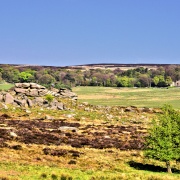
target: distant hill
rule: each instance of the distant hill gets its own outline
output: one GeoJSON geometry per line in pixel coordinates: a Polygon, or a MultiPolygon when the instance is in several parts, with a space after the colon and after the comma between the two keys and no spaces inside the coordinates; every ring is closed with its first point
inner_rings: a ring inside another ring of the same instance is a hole
{"type": "Polygon", "coordinates": [[[161,66],[163,67],[171,65],[174,65],[172,64],[144,64],[126,64],[110,63],[99,63],[95,64],[84,64],[80,65],[64,66],[54,66],[40,65],[36,65],[20,64],[0,64],[0,67],[6,66],[7,65],[14,66],[18,68],[19,67],[30,67],[28,68],[35,67],[45,67],[55,68],[72,69],[98,69],[96,68],[105,69],[114,69],[119,68],[123,70],[133,69],[135,68],[142,67],[150,69],[156,69],[161,66]]]}
{"type": "Polygon", "coordinates": [[[156,69],[161,66],[165,67],[166,66],[171,65],[169,64],[126,64],[110,63],[101,63],[99,64],[90,64],[78,65],[70,66],[66,66],[66,68],[81,69],[95,69],[99,68],[106,69],[114,69],[119,68],[123,70],[133,69],[135,68],[142,67],[150,69],[156,69]]]}

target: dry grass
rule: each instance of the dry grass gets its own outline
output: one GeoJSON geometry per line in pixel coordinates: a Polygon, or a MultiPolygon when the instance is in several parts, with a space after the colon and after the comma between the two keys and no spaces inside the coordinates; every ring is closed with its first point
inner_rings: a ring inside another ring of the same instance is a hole
{"type": "Polygon", "coordinates": [[[1,176],[10,178],[14,177],[22,179],[27,179],[29,178],[34,179],[38,179],[43,172],[49,176],[55,174],[60,177],[62,173],[68,174],[74,177],[74,179],[85,179],[90,180],[93,176],[97,179],[104,176],[105,178],[110,180],[113,177],[125,179],[132,179],[135,177],[140,177],[137,179],[142,179],[149,180],[150,178],[153,180],[158,179],[162,179],[166,177],[170,180],[179,180],[180,176],[176,175],[168,175],[164,173],[154,173],[150,171],[140,170],[142,171],[136,170],[128,165],[128,161],[132,161],[144,164],[154,164],[164,166],[164,164],[159,162],[153,161],[152,162],[143,158],[142,152],[138,151],[121,151],[117,149],[104,149],[102,150],[86,148],[74,148],[67,146],[63,146],[57,147],[53,146],[49,146],[49,148],[56,149],[58,148],[68,150],[74,150],[78,151],[82,153],[79,158],[75,159],[68,155],[60,157],[53,156],[49,155],[44,155],[42,149],[45,147],[42,145],[30,145],[20,144],[23,146],[23,150],[10,150],[5,148],[1,149],[0,170],[1,176]],[[11,165],[12,161],[15,165],[16,163],[17,169],[13,170],[11,165]],[[69,164],[70,160],[74,160],[77,164],[69,164]],[[36,176],[32,175],[36,172],[36,176]],[[5,164],[7,166],[1,166],[5,164]],[[78,169],[78,175],[76,171],[77,171],[78,169]]]}

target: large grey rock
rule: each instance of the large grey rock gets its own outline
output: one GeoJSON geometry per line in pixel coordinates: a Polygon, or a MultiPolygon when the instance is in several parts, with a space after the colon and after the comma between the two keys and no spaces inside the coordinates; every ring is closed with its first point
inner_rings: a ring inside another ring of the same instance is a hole
{"type": "Polygon", "coordinates": [[[77,132],[78,130],[78,128],[74,127],[66,126],[62,126],[58,128],[58,130],[65,131],[73,131],[77,132]]]}
{"type": "Polygon", "coordinates": [[[125,112],[135,112],[135,109],[132,107],[126,107],[125,110],[125,112]]]}
{"type": "Polygon", "coordinates": [[[28,91],[28,89],[20,88],[16,88],[13,90],[17,93],[26,94],[28,91]]]}
{"type": "Polygon", "coordinates": [[[43,105],[44,99],[41,97],[35,97],[32,101],[32,103],[36,105],[41,106],[43,105]]]}
{"type": "Polygon", "coordinates": [[[30,88],[33,89],[47,89],[45,87],[35,83],[30,83],[30,88]]]}
{"type": "Polygon", "coordinates": [[[38,91],[37,89],[30,89],[29,92],[29,96],[30,96],[34,97],[39,96],[38,91]]]}
{"type": "Polygon", "coordinates": [[[8,108],[8,106],[6,104],[2,103],[1,102],[2,107],[7,110],[8,108]]]}
{"type": "Polygon", "coordinates": [[[29,88],[30,87],[30,83],[15,83],[15,87],[20,88],[29,88]]]}
{"type": "Polygon", "coordinates": [[[47,94],[48,90],[46,89],[39,89],[38,91],[38,95],[41,96],[43,96],[47,94]]]}
{"type": "Polygon", "coordinates": [[[53,120],[55,118],[51,117],[53,116],[47,115],[46,114],[45,119],[49,120],[53,120]]]}
{"type": "Polygon", "coordinates": [[[32,100],[28,99],[27,98],[27,103],[29,107],[33,107],[33,103],[32,100]]]}
{"type": "Polygon", "coordinates": [[[24,101],[22,100],[14,99],[14,102],[21,106],[23,106],[24,101]]]}
{"type": "Polygon", "coordinates": [[[4,97],[1,93],[0,95],[0,101],[1,103],[4,99],[4,97]]]}
{"type": "Polygon", "coordinates": [[[70,98],[74,100],[77,100],[77,95],[75,93],[68,89],[62,88],[61,88],[59,92],[60,95],[65,98],[70,98]]]}
{"type": "Polygon", "coordinates": [[[18,137],[17,134],[11,131],[9,134],[11,136],[9,137],[16,138],[18,137]]]}
{"type": "Polygon", "coordinates": [[[56,93],[60,92],[58,91],[60,90],[52,87],[50,90],[56,93]]]}
{"type": "Polygon", "coordinates": [[[5,104],[12,104],[14,101],[14,97],[9,93],[8,92],[5,96],[5,104]]]}
{"type": "Polygon", "coordinates": [[[60,101],[57,105],[57,109],[60,110],[64,110],[64,104],[61,102],[60,101]]]}

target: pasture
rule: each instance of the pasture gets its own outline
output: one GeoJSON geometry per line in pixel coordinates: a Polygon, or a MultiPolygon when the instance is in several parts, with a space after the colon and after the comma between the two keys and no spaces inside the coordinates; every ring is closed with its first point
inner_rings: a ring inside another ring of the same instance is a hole
{"type": "Polygon", "coordinates": [[[14,86],[13,84],[7,83],[2,83],[4,84],[0,84],[0,90],[7,90],[14,86]]]}
{"type": "Polygon", "coordinates": [[[73,90],[78,96],[78,100],[81,102],[87,102],[94,105],[98,105],[117,106],[128,106],[147,107],[153,107],[155,108],[162,107],[163,104],[168,104],[172,105],[175,109],[180,109],[180,88],[125,88],[103,87],[82,87],[78,86],[80,87],[74,87],[73,90]]]}

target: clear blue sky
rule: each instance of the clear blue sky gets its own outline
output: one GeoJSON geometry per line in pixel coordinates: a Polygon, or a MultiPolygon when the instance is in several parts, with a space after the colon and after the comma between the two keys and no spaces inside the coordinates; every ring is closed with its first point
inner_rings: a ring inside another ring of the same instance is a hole
{"type": "Polygon", "coordinates": [[[0,64],[21,64],[44,65],[55,65],[60,66],[96,63],[157,63],[180,64],[180,0],[0,0],[0,64]]]}

